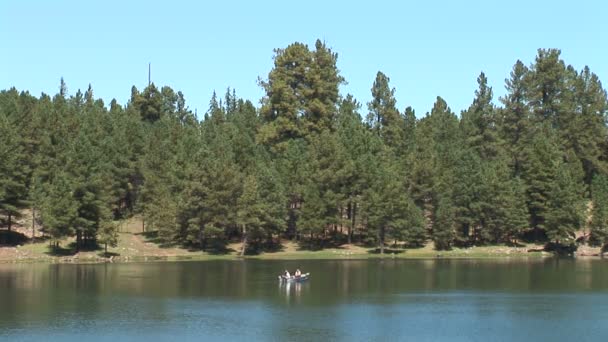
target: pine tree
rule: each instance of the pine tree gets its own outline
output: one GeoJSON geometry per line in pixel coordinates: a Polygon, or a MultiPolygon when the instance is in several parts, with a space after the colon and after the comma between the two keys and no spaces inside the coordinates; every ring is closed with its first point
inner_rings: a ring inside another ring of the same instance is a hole
{"type": "Polygon", "coordinates": [[[243,241],[242,244],[241,256],[244,256],[246,252],[248,244],[248,240],[252,230],[260,229],[262,223],[260,219],[263,215],[264,208],[261,202],[256,176],[250,175],[244,179],[242,192],[237,201],[237,222],[242,228],[243,241]]]}
{"type": "Polygon", "coordinates": [[[237,201],[237,223],[242,229],[242,239],[243,243],[241,255],[245,254],[249,246],[253,244],[259,244],[261,240],[267,238],[269,242],[272,242],[272,235],[283,233],[286,213],[284,192],[277,173],[273,169],[271,164],[263,155],[262,151],[258,150],[257,163],[249,175],[245,176],[242,186],[242,190],[237,201]]]}
{"type": "MultiPolygon", "coordinates": [[[[433,149],[430,154],[432,160],[433,170],[430,171],[432,179],[432,185],[427,203],[430,207],[433,220],[433,231],[435,231],[435,225],[439,224],[437,220],[437,211],[439,207],[439,201],[443,199],[446,204],[449,203],[449,207],[444,212],[444,218],[455,215],[453,199],[453,186],[457,181],[454,174],[455,167],[462,141],[458,127],[459,123],[457,118],[442,98],[438,97],[431,112],[427,117],[432,141],[431,145],[433,149]]],[[[450,227],[449,232],[453,235],[453,222],[450,222],[450,227]]],[[[443,241],[443,244],[447,246],[451,245],[452,241],[443,241]]]]}
{"type": "Polygon", "coordinates": [[[0,164],[0,214],[5,216],[8,229],[10,232],[13,220],[21,215],[19,210],[27,206],[27,189],[26,182],[28,181],[27,176],[24,172],[23,167],[25,163],[23,159],[22,141],[16,131],[15,125],[11,123],[10,119],[4,112],[4,108],[0,108],[0,159],[2,162],[0,164]]]}
{"type": "Polygon", "coordinates": [[[560,116],[565,114],[569,104],[565,101],[563,96],[566,91],[565,77],[566,67],[564,63],[560,58],[561,51],[557,49],[539,49],[534,63],[531,67],[526,79],[527,96],[535,124],[548,124],[550,127],[557,128],[560,121],[560,116]]]}
{"type": "Polygon", "coordinates": [[[417,143],[416,138],[416,133],[418,122],[415,115],[415,111],[410,107],[406,107],[403,116],[401,134],[398,155],[405,165],[410,166],[413,162],[413,154],[416,148],[417,143]]]}
{"type": "Polygon", "coordinates": [[[549,207],[550,191],[554,188],[555,176],[555,172],[562,158],[557,139],[551,130],[546,127],[542,130],[539,130],[533,137],[529,144],[525,146],[524,155],[524,161],[522,165],[522,178],[526,187],[527,206],[530,214],[530,228],[533,228],[535,239],[541,240],[545,237],[546,217],[549,207]]]}
{"type": "Polygon", "coordinates": [[[235,227],[237,216],[236,204],[241,191],[240,186],[242,176],[235,161],[232,147],[227,134],[230,124],[212,119],[203,123],[202,132],[202,141],[205,146],[194,155],[194,163],[185,177],[189,180],[184,186],[184,195],[183,220],[186,226],[187,240],[193,243],[198,243],[201,249],[206,250],[209,239],[217,243],[214,248],[224,248],[221,244],[225,243],[225,234],[231,227],[235,227]]]}
{"type": "Polygon", "coordinates": [[[546,216],[546,230],[548,239],[560,245],[568,245],[574,243],[575,232],[580,229],[584,221],[584,202],[585,186],[583,182],[583,178],[584,174],[580,163],[572,153],[570,153],[567,160],[558,164],[556,170],[555,181],[548,195],[548,208],[546,216]]]}
{"type": "Polygon", "coordinates": [[[45,195],[40,204],[41,218],[44,225],[45,232],[49,234],[54,241],[57,247],[60,240],[74,234],[74,223],[78,215],[78,203],[73,197],[73,187],[70,183],[68,174],[62,170],[57,170],[51,182],[45,185],[45,195]]]}
{"type": "Polygon", "coordinates": [[[516,244],[518,236],[520,236],[526,230],[529,225],[529,215],[527,211],[525,199],[525,187],[523,181],[517,177],[509,180],[504,186],[503,200],[500,208],[504,213],[504,221],[501,223],[502,225],[503,240],[508,243],[516,244]]]}
{"type": "Polygon", "coordinates": [[[455,209],[449,196],[444,195],[439,198],[435,215],[435,221],[433,225],[433,232],[432,236],[436,250],[447,250],[451,249],[454,238],[455,209]]]}
{"type": "Polygon", "coordinates": [[[310,234],[310,242],[312,247],[313,240],[315,236],[323,235],[328,227],[328,218],[329,214],[327,211],[329,206],[326,200],[323,198],[320,187],[317,183],[311,180],[306,183],[303,188],[301,209],[298,216],[298,232],[303,235],[310,234]]]}
{"type": "Polygon", "coordinates": [[[606,248],[604,248],[608,243],[608,178],[604,175],[598,175],[594,176],[592,184],[592,202],[593,200],[592,218],[590,226],[591,240],[603,246],[602,251],[606,248]]]}
{"type": "Polygon", "coordinates": [[[152,83],[147,87],[140,94],[134,86],[132,92],[131,103],[139,112],[143,121],[153,123],[161,119],[163,112],[163,96],[156,86],[152,83]]]}
{"type": "Polygon", "coordinates": [[[367,123],[376,134],[381,137],[385,144],[391,148],[396,149],[402,137],[403,118],[396,107],[395,90],[389,86],[390,79],[382,72],[378,72],[375,80],[371,89],[372,95],[372,101],[368,103],[369,113],[367,117],[367,123]]]}
{"type": "Polygon", "coordinates": [[[408,188],[418,206],[427,212],[432,211],[432,204],[435,193],[434,191],[436,179],[435,177],[438,170],[437,165],[439,161],[436,155],[435,143],[433,139],[431,121],[428,115],[418,123],[415,133],[415,145],[412,152],[411,162],[409,164],[407,179],[409,183],[408,188]]]}
{"type": "Polygon", "coordinates": [[[592,73],[586,66],[580,74],[571,71],[571,94],[573,107],[567,122],[563,123],[562,138],[565,143],[565,149],[572,149],[582,163],[585,173],[585,184],[591,184],[594,173],[605,171],[607,166],[602,159],[602,148],[608,137],[608,131],[606,127],[605,120],[608,110],[608,96],[596,74],[592,73]]]}
{"type": "Polygon", "coordinates": [[[457,229],[457,237],[461,243],[473,243],[479,239],[479,229],[482,224],[482,210],[484,198],[482,198],[483,187],[482,178],[482,162],[477,152],[471,146],[464,149],[458,159],[455,170],[455,178],[457,180],[453,187],[454,195],[453,203],[457,229]]]}
{"type": "Polygon", "coordinates": [[[421,210],[416,206],[405,188],[405,184],[399,176],[396,166],[387,157],[391,154],[385,150],[383,155],[376,162],[377,168],[371,173],[370,186],[364,193],[363,200],[363,213],[366,218],[369,231],[375,233],[380,253],[384,254],[385,243],[389,237],[400,240],[415,246],[420,245],[425,239],[424,219],[421,210]]]}
{"type": "Polygon", "coordinates": [[[519,59],[514,66],[510,74],[510,78],[505,80],[507,95],[499,99],[505,107],[500,112],[500,136],[504,140],[506,148],[510,156],[513,173],[518,177],[521,173],[524,146],[530,137],[530,111],[527,100],[528,92],[526,79],[529,70],[519,59]]]}
{"type": "Polygon", "coordinates": [[[98,242],[104,245],[104,254],[107,258],[108,254],[108,246],[112,247],[116,247],[118,244],[119,238],[117,225],[110,221],[104,221],[100,226],[98,233],[98,242]]]}
{"type": "Polygon", "coordinates": [[[352,243],[353,235],[357,225],[357,213],[361,196],[366,187],[365,174],[367,156],[370,151],[368,141],[369,133],[363,125],[359,112],[360,104],[349,94],[341,103],[337,121],[337,126],[336,133],[345,155],[346,160],[342,170],[344,174],[344,188],[342,192],[346,201],[346,217],[348,229],[347,236],[347,243],[352,243]]]}
{"type": "Polygon", "coordinates": [[[308,144],[302,139],[294,139],[286,142],[284,152],[274,158],[276,163],[276,167],[281,179],[281,183],[284,185],[287,197],[286,207],[288,208],[288,216],[286,233],[287,237],[291,239],[297,237],[297,220],[302,203],[302,198],[306,180],[309,176],[309,166],[307,163],[307,154],[308,144]]]}
{"type": "Polygon", "coordinates": [[[528,224],[528,218],[525,205],[524,188],[518,178],[512,178],[508,165],[508,159],[501,153],[496,159],[483,162],[482,166],[480,199],[481,203],[480,210],[481,208],[480,222],[481,226],[480,237],[484,242],[498,243],[505,242],[509,243],[515,240],[519,234],[521,234],[528,224]]]}
{"type": "Polygon", "coordinates": [[[284,184],[283,184],[274,164],[261,148],[259,147],[257,157],[256,177],[258,187],[259,199],[262,204],[261,226],[261,230],[250,232],[256,234],[250,234],[255,241],[260,241],[265,237],[269,243],[274,244],[273,236],[285,233],[287,210],[285,203],[287,203],[287,193],[284,184]]]}
{"type": "Polygon", "coordinates": [[[269,144],[281,151],[286,147],[285,141],[303,137],[326,130],[331,130],[336,113],[339,99],[339,85],[345,81],[340,75],[336,65],[337,55],[322,42],[317,40],[314,51],[310,51],[307,45],[298,42],[291,44],[286,48],[275,50],[274,67],[269,73],[267,81],[259,81],[267,94],[262,101],[261,115],[264,122],[258,135],[258,142],[269,144]]]}
{"type": "Polygon", "coordinates": [[[483,159],[494,158],[498,153],[498,149],[500,144],[498,135],[496,129],[496,115],[492,100],[493,95],[492,88],[487,85],[487,79],[483,71],[477,79],[479,87],[475,92],[475,98],[468,110],[463,112],[460,124],[467,144],[483,159]]]}

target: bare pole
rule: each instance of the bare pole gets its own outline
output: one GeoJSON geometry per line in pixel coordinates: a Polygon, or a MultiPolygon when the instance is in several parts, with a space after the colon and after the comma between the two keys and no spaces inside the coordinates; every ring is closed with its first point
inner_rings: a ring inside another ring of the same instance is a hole
{"type": "Polygon", "coordinates": [[[148,86],[152,85],[151,84],[151,63],[149,63],[148,82],[148,86]]]}

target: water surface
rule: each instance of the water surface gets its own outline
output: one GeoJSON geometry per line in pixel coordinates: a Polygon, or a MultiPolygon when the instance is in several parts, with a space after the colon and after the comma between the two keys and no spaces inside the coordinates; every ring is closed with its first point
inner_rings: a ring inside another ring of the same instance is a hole
{"type": "Polygon", "coordinates": [[[592,341],[608,336],[608,261],[555,259],[533,261],[443,260],[389,260],[311,261],[221,261],[78,265],[62,264],[53,265],[35,264],[0,265],[0,340],[22,341],[163,341],[256,340],[332,341],[508,341],[517,340],[592,341]],[[293,271],[297,267],[311,274],[311,280],[300,284],[280,284],[276,277],[285,267],[293,271]]]}

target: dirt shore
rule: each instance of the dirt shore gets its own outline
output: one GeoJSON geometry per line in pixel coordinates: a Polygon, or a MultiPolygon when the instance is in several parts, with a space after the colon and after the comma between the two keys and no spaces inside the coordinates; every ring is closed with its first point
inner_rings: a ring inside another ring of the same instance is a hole
{"type": "MultiPolygon", "coordinates": [[[[108,248],[108,256],[105,255],[103,249],[88,251],[74,252],[69,249],[63,249],[58,252],[51,248],[48,240],[43,240],[37,235],[33,241],[13,246],[0,246],[0,263],[23,262],[76,263],[107,262],[155,261],[168,260],[190,260],[239,259],[240,243],[230,244],[225,254],[211,254],[197,250],[191,250],[177,246],[160,246],[150,235],[141,232],[141,221],[134,219],[124,222],[120,225],[119,242],[117,246],[108,248]]],[[[246,258],[265,259],[360,259],[384,257],[389,258],[533,258],[551,257],[551,253],[542,251],[542,246],[533,244],[523,245],[519,247],[497,246],[486,246],[466,248],[455,248],[449,251],[436,251],[431,241],[425,247],[412,249],[388,249],[384,255],[379,255],[375,249],[354,245],[343,245],[336,248],[328,248],[316,251],[301,249],[297,243],[290,241],[283,241],[279,251],[246,256],[246,258]]],[[[27,237],[31,241],[32,231],[28,226],[29,221],[25,220],[14,226],[14,231],[27,237]]],[[[599,248],[584,246],[578,250],[578,256],[599,256],[599,248]]],[[[67,239],[61,242],[61,246],[68,246],[73,240],[67,239]]]]}

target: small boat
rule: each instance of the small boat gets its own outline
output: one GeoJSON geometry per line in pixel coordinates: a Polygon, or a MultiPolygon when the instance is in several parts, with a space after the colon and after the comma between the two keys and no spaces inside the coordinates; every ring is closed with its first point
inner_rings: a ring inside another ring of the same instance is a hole
{"type": "Polygon", "coordinates": [[[308,280],[310,273],[304,273],[306,274],[302,274],[299,276],[293,276],[287,277],[284,275],[279,275],[278,277],[281,282],[300,282],[308,280]]]}

